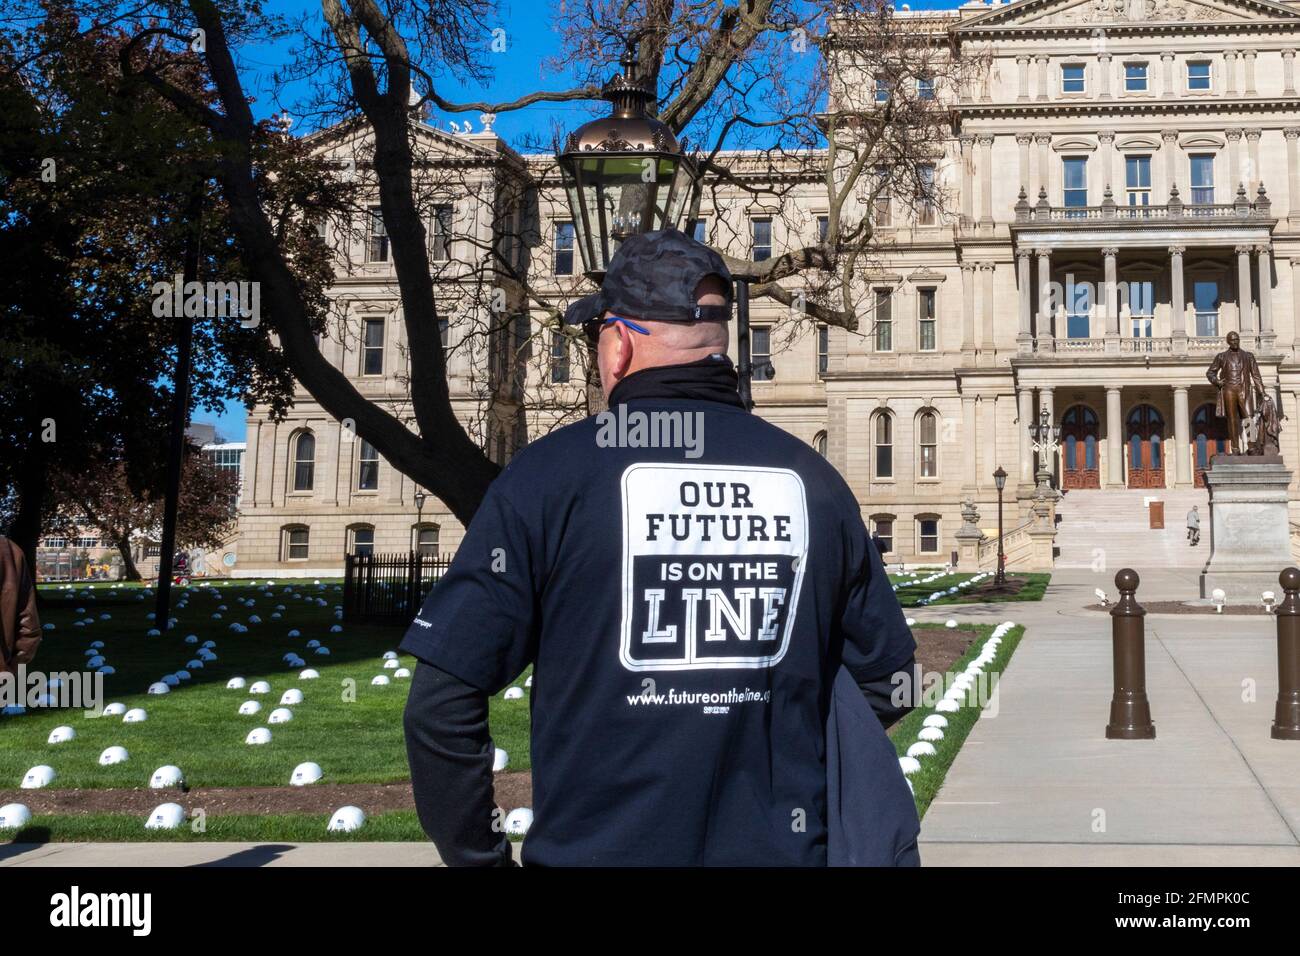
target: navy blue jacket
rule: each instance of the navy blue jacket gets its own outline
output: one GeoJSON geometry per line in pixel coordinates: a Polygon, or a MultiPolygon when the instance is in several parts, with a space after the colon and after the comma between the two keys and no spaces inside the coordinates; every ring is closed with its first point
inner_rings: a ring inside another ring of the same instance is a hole
{"type": "Polygon", "coordinates": [[[834,678],[843,665],[860,684],[909,667],[916,648],[849,488],[831,465],[803,442],[739,407],[730,362],[707,362],[631,375],[611,395],[611,411],[562,429],[524,448],[493,484],[443,580],[431,592],[401,647],[483,693],[496,694],[534,664],[531,710],[534,822],[524,846],[524,861],[548,865],[808,865],[896,861],[916,835],[916,812],[880,722],[858,719],[870,711],[860,694],[848,709],[832,708],[834,678]],[[828,851],[828,841],[843,831],[843,813],[858,845],[828,851]],[[651,447],[652,435],[676,447],[651,447]],[[828,795],[828,757],[835,791],[828,795]]]}

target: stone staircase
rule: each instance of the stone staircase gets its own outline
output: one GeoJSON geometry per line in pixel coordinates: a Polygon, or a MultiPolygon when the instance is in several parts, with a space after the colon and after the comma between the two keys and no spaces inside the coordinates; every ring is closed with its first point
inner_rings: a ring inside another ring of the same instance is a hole
{"type": "Polygon", "coordinates": [[[1096,549],[1104,549],[1106,568],[1132,567],[1140,572],[1144,568],[1201,568],[1209,556],[1209,513],[1207,492],[1203,489],[1131,489],[1077,490],[1066,493],[1057,504],[1056,568],[1087,568],[1093,566],[1096,549]],[[1201,518],[1201,541],[1197,547],[1189,547],[1186,538],[1186,514],[1193,505],[1198,505],[1201,518]],[[1146,502],[1149,498],[1164,501],[1164,530],[1150,530],[1146,502]]]}

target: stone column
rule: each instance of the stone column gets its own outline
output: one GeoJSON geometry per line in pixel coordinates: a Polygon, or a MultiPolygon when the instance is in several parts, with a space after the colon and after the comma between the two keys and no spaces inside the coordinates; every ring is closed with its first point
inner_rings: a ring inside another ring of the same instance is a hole
{"type": "Polygon", "coordinates": [[[1040,187],[1048,190],[1050,196],[1051,184],[1050,155],[1050,145],[1052,137],[1050,133],[1037,133],[1034,138],[1038,146],[1038,182],[1031,191],[1031,196],[1036,195],[1040,187]]]}
{"type": "Polygon", "coordinates": [[[1049,59],[1046,55],[1036,56],[1038,68],[1038,85],[1037,100],[1044,101],[1049,98],[1048,77],[1048,67],[1049,59]]]}
{"type": "Polygon", "coordinates": [[[984,262],[980,264],[981,279],[983,287],[983,306],[980,338],[981,360],[991,364],[995,348],[994,332],[995,324],[995,275],[996,265],[992,262],[984,262]]]}
{"type": "Polygon", "coordinates": [[[974,192],[973,173],[973,147],[975,139],[974,135],[969,133],[962,133],[959,138],[961,161],[961,175],[960,214],[961,223],[964,227],[973,221],[973,196],[974,192]]]}
{"type": "Polygon", "coordinates": [[[974,354],[975,346],[975,316],[974,275],[976,267],[975,263],[963,261],[961,265],[963,302],[962,351],[969,356],[974,354]]]}
{"type": "Polygon", "coordinates": [[[1050,294],[1051,270],[1051,250],[1045,247],[1039,247],[1036,251],[1038,258],[1038,277],[1039,293],[1038,316],[1036,335],[1039,352],[1054,352],[1054,334],[1052,310],[1052,298],[1050,294]]]}
{"type": "Polygon", "coordinates": [[[1261,135],[1261,129],[1246,129],[1245,134],[1248,144],[1248,151],[1250,166],[1247,171],[1249,175],[1246,181],[1248,196],[1253,200],[1257,188],[1260,180],[1260,159],[1259,146],[1261,135]]]}
{"type": "Polygon", "coordinates": [[[1236,67],[1237,55],[1236,51],[1228,50],[1223,53],[1224,59],[1225,94],[1229,96],[1235,96],[1237,93],[1236,82],[1236,67]]]}
{"type": "Polygon", "coordinates": [[[1034,412],[1032,388],[1021,387],[1018,392],[1018,417],[1017,428],[1019,441],[1020,479],[1021,486],[1033,487],[1034,482],[1033,452],[1028,430],[1033,418],[1034,412]]]}
{"type": "Polygon", "coordinates": [[[1240,143],[1243,131],[1239,128],[1229,128],[1224,131],[1229,144],[1229,180],[1227,184],[1227,193],[1230,202],[1232,196],[1236,193],[1237,185],[1243,181],[1244,173],[1241,162],[1240,151],[1240,143]]]}
{"type": "Polygon", "coordinates": [[[1100,158],[1101,164],[1102,184],[1104,189],[1112,189],[1115,183],[1113,176],[1114,138],[1115,134],[1113,130],[1106,129],[1098,132],[1098,139],[1101,146],[1100,158]]]}
{"type": "Polygon", "coordinates": [[[1118,249],[1114,247],[1104,247],[1102,251],[1104,259],[1104,281],[1103,298],[1106,321],[1106,351],[1118,353],[1120,332],[1119,323],[1117,262],[1118,249]]]}
{"type": "Polygon", "coordinates": [[[1242,56],[1244,60],[1245,72],[1244,94],[1248,96],[1256,95],[1256,86],[1255,82],[1256,76],[1255,71],[1257,51],[1250,49],[1243,52],[1242,56]]]}
{"type": "Polygon", "coordinates": [[[1271,346],[1274,336],[1271,308],[1272,270],[1271,245],[1261,244],[1256,249],[1258,267],[1259,307],[1259,331],[1261,344],[1267,347],[1271,346]]]}
{"type": "Polygon", "coordinates": [[[962,409],[963,483],[963,490],[974,490],[977,484],[977,467],[976,400],[974,394],[963,394],[961,398],[962,409]]]}
{"type": "MultiPolygon", "coordinates": [[[[1297,352],[1300,353],[1300,257],[1293,257],[1291,261],[1292,274],[1293,306],[1293,344],[1297,352]]],[[[1300,435],[1299,427],[1296,434],[1300,435]]]]}
{"type": "Polygon", "coordinates": [[[1016,58],[1018,74],[1018,90],[1017,101],[1025,101],[1030,98],[1029,89],[1029,71],[1030,57],[1021,55],[1016,58]]]}
{"type": "Polygon", "coordinates": [[[1252,284],[1250,256],[1253,251],[1251,245],[1239,245],[1235,247],[1238,264],[1238,294],[1237,298],[1238,314],[1238,329],[1244,341],[1248,335],[1253,335],[1255,330],[1252,302],[1252,284]]]}
{"type": "Polygon", "coordinates": [[[993,171],[992,148],[994,137],[990,134],[979,134],[978,139],[981,170],[981,212],[980,221],[981,227],[992,227],[994,221],[993,212],[993,171]]]}
{"type": "Polygon", "coordinates": [[[1027,194],[1032,194],[1034,190],[1030,159],[1030,146],[1033,140],[1033,133],[1018,133],[1015,138],[1018,146],[1019,160],[1020,184],[1027,194]]]}
{"type": "Polygon", "coordinates": [[[1295,49],[1284,49],[1281,53],[1283,64],[1283,69],[1284,85],[1283,94],[1288,96],[1295,95],[1296,91],[1295,86],[1295,76],[1294,65],[1296,53],[1295,49]]]}
{"type": "Polygon", "coordinates": [[[1168,250],[1170,257],[1170,279],[1171,333],[1174,340],[1174,351],[1185,353],[1187,346],[1186,340],[1189,334],[1194,334],[1194,329],[1189,329],[1186,311],[1185,292],[1185,283],[1183,271],[1184,246],[1169,246],[1168,250]]]}
{"type": "Polygon", "coordinates": [[[1166,197],[1170,194],[1172,187],[1177,184],[1177,164],[1179,152],[1177,146],[1178,130],[1166,129],[1161,131],[1162,143],[1162,150],[1165,160],[1165,181],[1162,185],[1159,196],[1166,197]]]}
{"type": "Polygon", "coordinates": [[[259,491],[258,487],[260,466],[260,440],[262,421],[250,421],[246,427],[246,450],[244,466],[243,493],[244,498],[243,505],[250,508],[255,508],[259,503],[259,491]]]}
{"type": "Polygon", "coordinates": [[[1107,475],[1107,486],[1121,487],[1124,481],[1122,452],[1123,440],[1122,432],[1123,426],[1121,404],[1121,386],[1106,386],[1106,417],[1107,475]]]}
{"type": "Polygon", "coordinates": [[[1099,52],[1098,57],[1098,63],[1097,67],[1099,83],[1099,99],[1111,99],[1112,58],[1110,52],[1099,52]]]}
{"type": "Polygon", "coordinates": [[[1189,386],[1176,384],[1173,388],[1174,394],[1175,444],[1176,477],[1177,487],[1190,487],[1193,483],[1190,441],[1189,386]]]}
{"type": "Polygon", "coordinates": [[[1171,97],[1174,93],[1174,81],[1173,68],[1176,54],[1172,51],[1166,51],[1161,53],[1163,81],[1162,95],[1171,97]]]}
{"type": "Polygon", "coordinates": [[[1022,355],[1032,351],[1032,318],[1033,304],[1032,299],[1031,252],[1024,247],[1016,250],[1017,277],[1019,296],[1019,325],[1017,338],[1018,350],[1022,355]]]}
{"type": "Polygon", "coordinates": [[[1291,126],[1283,130],[1286,143],[1286,148],[1288,175],[1288,217],[1294,225],[1300,218],[1300,151],[1297,147],[1297,140],[1300,136],[1300,127],[1291,126]]]}

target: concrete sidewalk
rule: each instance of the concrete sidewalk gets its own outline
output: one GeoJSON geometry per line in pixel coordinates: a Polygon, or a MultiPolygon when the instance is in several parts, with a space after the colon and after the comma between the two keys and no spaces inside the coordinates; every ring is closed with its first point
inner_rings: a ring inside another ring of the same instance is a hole
{"type": "MultiPolygon", "coordinates": [[[[0,867],[24,866],[109,868],[114,867],[198,866],[203,867],[417,867],[442,866],[442,861],[431,843],[402,842],[254,843],[61,843],[0,845],[0,867]]],[[[517,842],[512,845],[517,860],[522,844],[517,842]]]]}
{"type": "MultiPolygon", "coordinates": [[[[996,717],[986,713],[973,729],[922,824],[922,857],[928,865],[1300,865],[1300,743],[1269,738],[1277,687],[1275,630],[1273,619],[1206,616],[1151,616],[1146,619],[1147,686],[1157,733],[1154,741],[1111,741],[1104,738],[1112,686],[1110,622],[1106,614],[1080,613],[1081,606],[1094,602],[1093,587],[1103,587],[1114,598],[1113,575],[1082,571],[1057,572],[1042,604],[1000,604],[968,609],[938,608],[913,612],[917,620],[1017,621],[1027,632],[1001,681],[996,717]]],[[[1138,600],[1195,598],[1195,573],[1145,573],[1138,600]]]]}

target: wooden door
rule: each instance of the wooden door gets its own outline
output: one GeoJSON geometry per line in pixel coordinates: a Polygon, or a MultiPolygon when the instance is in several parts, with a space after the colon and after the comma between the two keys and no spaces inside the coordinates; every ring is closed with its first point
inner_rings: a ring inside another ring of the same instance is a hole
{"type": "Polygon", "coordinates": [[[1135,407],[1129,414],[1126,424],[1126,442],[1128,462],[1128,488],[1161,488],[1165,487],[1163,418],[1153,406],[1143,404],[1135,407]]]}
{"type": "Polygon", "coordinates": [[[1100,488],[1098,456],[1098,418],[1091,408],[1083,405],[1074,405],[1066,410],[1061,423],[1061,455],[1062,465],[1061,488],[1068,489],[1100,488]]]}

